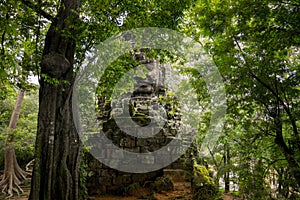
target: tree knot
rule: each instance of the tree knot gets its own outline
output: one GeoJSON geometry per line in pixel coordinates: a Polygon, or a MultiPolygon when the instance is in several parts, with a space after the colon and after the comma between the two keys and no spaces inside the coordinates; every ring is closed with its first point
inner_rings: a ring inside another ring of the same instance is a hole
{"type": "Polygon", "coordinates": [[[68,70],[71,66],[69,60],[63,55],[59,53],[53,52],[51,52],[43,56],[42,63],[41,62],[43,74],[44,73],[45,73],[54,78],[58,78],[63,76],[68,70]]]}

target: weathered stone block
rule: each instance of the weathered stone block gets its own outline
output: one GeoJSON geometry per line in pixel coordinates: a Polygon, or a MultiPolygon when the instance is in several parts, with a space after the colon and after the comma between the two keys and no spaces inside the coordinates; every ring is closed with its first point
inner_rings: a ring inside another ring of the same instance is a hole
{"type": "Polygon", "coordinates": [[[125,137],[126,138],[121,138],[120,141],[120,147],[130,148],[134,148],[135,146],[135,140],[133,138],[125,137]]]}
{"type": "Polygon", "coordinates": [[[155,158],[153,155],[147,155],[139,156],[138,154],[138,157],[139,161],[143,164],[154,164],[155,158]]]}
{"type": "Polygon", "coordinates": [[[122,176],[122,183],[124,184],[128,184],[132,183],[132,178],[130,174],[126,174],[122,176]]]}
{"type": "Polygon", "coordinates": [[[98,182],[100,184],[107,185],[108,186],[112,185],[112,178],[109,176],[105,176],[107,177],[99,177],[98,182]]]}

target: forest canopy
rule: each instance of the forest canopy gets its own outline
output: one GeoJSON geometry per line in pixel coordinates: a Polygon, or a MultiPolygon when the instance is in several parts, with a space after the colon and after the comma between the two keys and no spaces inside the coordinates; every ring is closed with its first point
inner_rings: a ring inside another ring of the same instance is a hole
{"type": "MultiPolygon", "coordinates": [[[[135,1],[79,0],[22,0],[18,1],[2,0],[0,6],[0,137],[1,141],[0,170],[4,169],[0,185],[4,192],[11,196],[17,191],[22,191],[19,186],[25,176],[18,167],[7,167],[11,157],[6,157],[8,151],[18,159],[21,169],[34,158],[34,165],[31,177],[31,189],[29,199],[84,199],[86,194],[85,181],[87,177],[83,153],[88,150],[83,148],[73,120],[72,97],[76,74],[85,66],[98,45],[113,36],[135,28],[153,27],[170,29],[186,35],[201,45],[212,59],[222,78],[226,91],[227,112],[222,134],[214,148],[209,149],[209,156],[201,157],[201,152],[197,154],[195,166],[206,166],[212,179],[204,179],[209,183],[214,182],[220,192],[237,192],[240,198],[249,199],[298,199],[300,194],[300,71],[299,45],[300,41],[300,2],[296,0],[279,1],[273,0],[256,1],[252,0],[139,0],[135,1]],[[21,110],[16,111],[18,94],[25,93],[21,110]],[[9,127],[14,116],[18,123],[13,127],[9,127]],[[38,79],[39,86],[32,84],[31,78],[38,79]],[[37,96],[36,87],[40,90],[37,96]]],[[[95,94],[98,99],[109,100],[116,83],[124,74],[139,64],[129,52],[111,65],[105,72],[105,76],[100,80],[95,94]]],[[[180,71],[186,75],[197,93],[199,104],[205,107],[203,102],[209,101],[205,80],[198,71],[188,69],[180,71]]],[[[169,52],[156,50],[142,51],[147,59],[160,59],[160,62],[173,63],[175,68],[185,63],[169,52]]],[[[210,122],[211,114],[207,114],[202,120],[197,135],[196,146],[200,148],[210,122]]],[[[212,113],[213,106],[204,108],[212,113]]],[[[169,96],[171,104],[177,102],[169,96]]],[[[20,166],[12,161],[11,166],[20,166]]]]}

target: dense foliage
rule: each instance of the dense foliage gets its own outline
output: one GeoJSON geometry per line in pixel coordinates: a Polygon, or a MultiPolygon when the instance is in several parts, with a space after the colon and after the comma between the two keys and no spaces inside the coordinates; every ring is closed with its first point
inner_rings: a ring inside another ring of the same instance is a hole
{"type": "MultiPolygon", "coordinates": [[[[39,110],[45,113],[40,117],[47,116],[54,116],[53,119],[60,123],[68,114],[56,114],[68,103],[72,102],[64,97],[71,93],[73,78],[80,67],[86,63],[86,58],[96,45],[117,33],[139,27],[161,27],[181,31],[201,43],[212,57],[222,76],[226,87],[228,109],[223,134],[215,148],[210,150],[211,157],[205,158],[214,172],[212,180],[228,192],[236,189],[246,199],[278,198],[293,199],[299,198],[300,189],[300,81],[300,59],[299,55],[300,33],[300,4],[298,0],[289,0],[285,1],[267,0],[258,1],[254,0],[144,0],[132,1],[84,0],[80,1],[64,0],[37,1],[25,0],[17,1],[3,0],[0,5],[0,147],[2,146],[16,96],[15,88],[30,91],[34,88],[28,81],[32,75],[36,75],[42,84],[39,94],[46,94],[50,91],[58,98],[62,97],[55,109],[47,109],[45,105],[50,105],[54,100],[50,98],[39,98],[43,103],[39,110]],[[45,57],[50,52],[57,52],[72,63],[67,74],[57,68],[49,70],[45,66],[45,57]],[[72,5],[78,3],[70,13],[65,5],[72,5]],[[67,44],[68,48],[63,47],[67,44]]],[[[37,130],[38,99],[35,91],[25,97],[17,129],[15,131],[15,149],[22,166],[33,158],[33,142],[36,131],[42,135],[41,122],[37,130]]],[[[136,64],[131,57],[124,56],[106,69],[104,78],[99,83],[97,94],[99,98],[109,98],[113,87],[121,76],[136,64]]],[[[186,74],[191,74],[191,82],[197,92],[200,102],[207,102],[209,98],[203,77],[194,71],[185,71],[186,74]]],[[[207,112],[202,119],[198,137],[200,146],[204,134],[207,129],[211,115],[207,112]]],[[[171,56],[159,51],[151,51],[148,56],[162,55],[171,60],[171,56]]],[[[55,136],[59,137],[65,124],[55,126],[55,136]]],[[[41,149],[48,143],[47,138],[39,143],[41,149]]],[[[0,169],[2,169],[3,152],[0,148],[0,169]]],[[[67,133],[74,131],[74,127],[64,127],[67,133]]],[[[202,106],[207,110],[214,109],[208,105],[203,103],[202,106]]],[[[66,168],[74,167],[66,161],[66,168]]],[[[64,196],[65,192],[56,187],[64,196]]],[[[45,169],[52,168],[49,164],[45,169]]],[[[77,166],[73,173],[79,170],[77,166]]],[[[37,149],[36,154],[42,153],[37,149]]]]}
{"type": "MultiPolygon", "coordinates": [[[[34,155],[34,144],[36,135],[38,103],[38,98],[37,91],[32,91],[25,96],[20,114],[20,117],[18,121],[17,127],[14,134],[15,138],[15,142],[14,145],[17,158],[19,163],[21,167],[25,167],[25,165],[33,159],[34,155]]],[[[0,154],[0,169],[4,168],[3,164],[4,154],[3,149],[4,151],[4,143],[6,138],[7,128],[14,106],[16,98],[17,92],[18,91],[12,90],[11,95],[4,100],[0,102],[0,145],[1,149],[0,154]]]]}
{"type": "Polygon", "coordinates": [[[299,1],[254,1],[250,0],[238,1],[209,1],[203,0],[196,3],[191,12],[187,13],[187,22],[183,27],[187,34],[202,42],[208,51],[213,57],[215,62],[223,76],[227,88],[228,112],[224,135],[218,148],[212,150],[212,161],[220,174],[224,175],[224,179],[231,174],[231,180],[239,185],[240,192],[245,193],[248,198],[253,199],[267,198],[267,194],[276,193],[276,198],[291,198],[299,192],[300,181],[299,115],[299,38],[299,1]],[[276,180],[274,185],[270,184],[276,180]]]}

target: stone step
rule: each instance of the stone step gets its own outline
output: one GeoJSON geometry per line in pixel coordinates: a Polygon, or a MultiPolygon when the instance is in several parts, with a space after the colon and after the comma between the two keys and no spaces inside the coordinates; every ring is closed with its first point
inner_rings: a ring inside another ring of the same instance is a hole
{"type": "Polygon", "coordinates": [[[188,171],[181,169],[164,169],[163,172],[164,176],[170,176],[174,182],[186,182],[190,180],[191,175],[188,171]]]}

